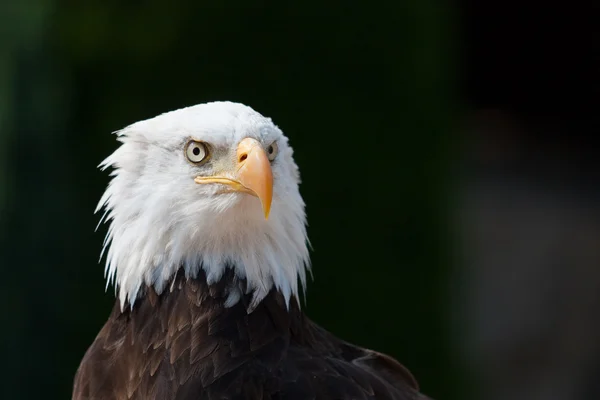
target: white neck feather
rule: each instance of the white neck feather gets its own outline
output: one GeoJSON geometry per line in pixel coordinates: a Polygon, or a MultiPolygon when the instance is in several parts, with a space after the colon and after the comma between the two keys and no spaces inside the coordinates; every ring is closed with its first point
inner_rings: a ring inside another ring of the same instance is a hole
{"type": "MultiPolygon", "coordinates": [[[[233,268],[237,277],[246,280],[247,292],[253,292],[251,309],[266,296],[273,286],[284,295],[287,302],[299,294],[298,277],[303,288],[306,283],[306,269],[310,268],[303,214],[294,213],[294,206],[274,200],[269,221],[263,219],[256,199],[252,197],[243,198],[234,213],[215,213],[201,220],[179,214],[177,209],[172,209],[167,202],[162,209],[148,203],[143,215],[132,211],[136,209],[128,205],[126,199],[119,199],[114,189],[119,183],[117,175],[98,206],[109,206],[108,216],[112,219],[105,243],[108,250],[106,267],[107,285],[112,282],[118,291],[122,309],[127,302],[133,307],[136,298],[143,293],[144,286],[152,286],[159,294],[164,290],[179,268],[183,267],[188,278],[195,278],[202,267],[210,284],[220,281],[227,267],[233,268]],[[257,214],[257,219],[248,217],[257,214]]],[[[240,291],[232,290],[226,302],[227,307],[237,303],[241,295],[240,291]]]]}

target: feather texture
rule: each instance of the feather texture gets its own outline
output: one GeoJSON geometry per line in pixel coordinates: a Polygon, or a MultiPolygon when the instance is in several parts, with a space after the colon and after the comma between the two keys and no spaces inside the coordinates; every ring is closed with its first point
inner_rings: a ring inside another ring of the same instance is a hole
{"type": "Polygon", "coordinates": [[[283,295],[273,289],[250,314],[243,303],[251,301],[251,295],[245,295],[241,302],[229,308],[223,306],[229,286],[234,282],[243,286],[244,282],[236,279],[230,268],[220,282],[208,286],[204,275],[188,280],[181,269],[173,280],[173,290],[157,294],[151,286],[133,309],[127,308],[122,311],[118,301],[105,325],[87,352],[77,372],[72,400],[109,400],[292,399],[422,399],[415,380],[408,370],[391,357],[352,345],[340,340],[308,319],[294,300],[288,309],[283,295]]]}

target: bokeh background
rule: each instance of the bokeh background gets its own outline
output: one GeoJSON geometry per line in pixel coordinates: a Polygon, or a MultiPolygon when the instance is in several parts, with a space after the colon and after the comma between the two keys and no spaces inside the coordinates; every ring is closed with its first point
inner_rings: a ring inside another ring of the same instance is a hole
{"type": "Polygon", "coordinates": [[[118,146],[111,132],[166,111],[210,100],[242,101],[274,120],[290,138],[303,179],[301,190],[307,204],[315,281],[309,285],[307,314],[344,339],[394,355],[415,373],[424,391],[436,399],[539,400],[600,399],[600,181],[598,91],[599,47],[598,7],[594,2],[544,3],[508,0],[502,2],[419,0],[367,2],[305,0],[301,2],[233,1],[1,0],[0,5],[0,319],[2,399],[68,399],[78,363],[105,320],[114,301],[112,288],[105,292],[102,264],[97,263],[106,226],[94,232],[99,216],[92,213],[109,179],[95,167],[118,146]]]}

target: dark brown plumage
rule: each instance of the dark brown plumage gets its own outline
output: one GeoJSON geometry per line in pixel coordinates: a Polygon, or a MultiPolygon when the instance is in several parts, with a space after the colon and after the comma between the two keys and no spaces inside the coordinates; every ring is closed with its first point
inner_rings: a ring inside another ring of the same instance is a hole
{"type": "Polygon", "coordinates": [[[227,289],[234,282],[233,274],[226,275],[217,285],[207,285],[204,276],[188,280],[180,270],[169,289],[159,295],[150,288],[136,302],[132,311],[128,306],[122,313],[118,300],[109,319],[85,355],[75,378],[73,400],[123,400],[278,399],[395,399],[406,400],[427,399],[418,393],[416,381],[407,369],[390,357],[343,342],[308,319],[293,298],[288,311],[281,294],[273,290],[250,314],[246,312],[249,296],[229,309],[223,305],[227,289]]]}

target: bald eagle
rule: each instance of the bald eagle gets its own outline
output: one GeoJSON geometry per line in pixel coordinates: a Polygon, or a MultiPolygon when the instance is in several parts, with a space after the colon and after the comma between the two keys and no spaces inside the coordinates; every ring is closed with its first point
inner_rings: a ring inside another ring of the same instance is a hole
{"type": "Polygon", "coordinates": [[[319,399],[424,399],[412,374],[392,357],[342,341],[310,320],[301,309],[298,292],[305,287],[309,262],[304,204],[299,192],[299,174],[288,140],[273,122],[245,105],[228,102],[212,102],[178,110],[136,123],[116,133],[122,145],[99,165],[102,170],[112,168],[112,178],[96,209],[105,211],[101,220],[110,222],[105,244],[107,285],[113,282],[118,298],[110,316],[85,355],[75,376],[73,400],[319,399]]]}

